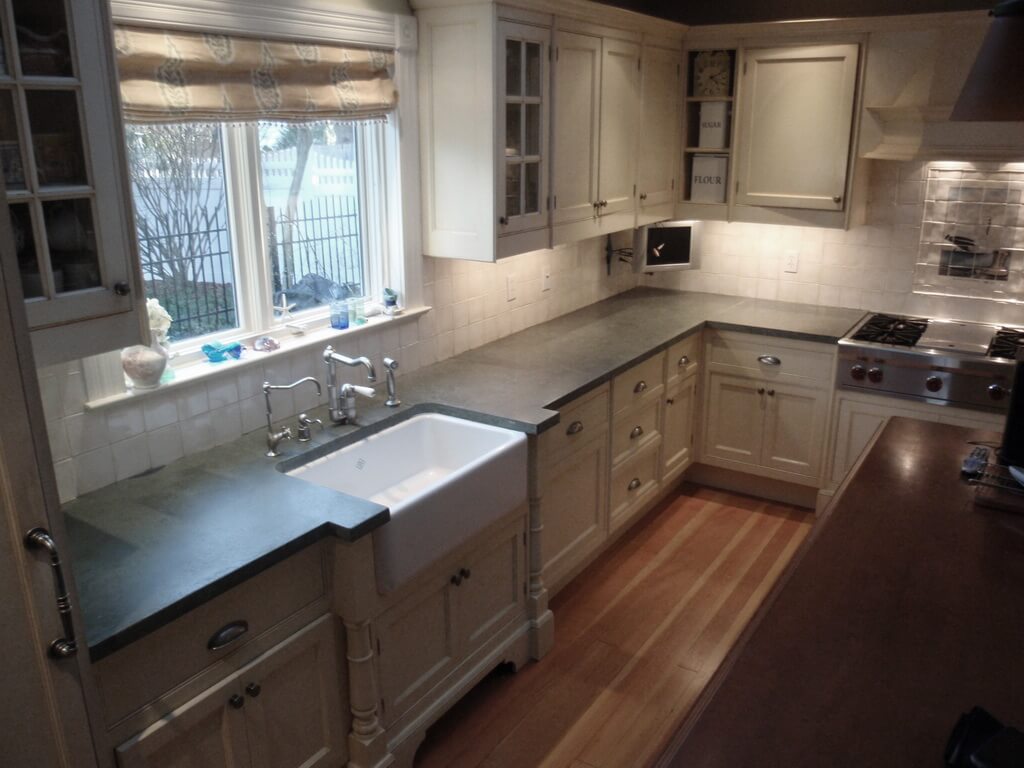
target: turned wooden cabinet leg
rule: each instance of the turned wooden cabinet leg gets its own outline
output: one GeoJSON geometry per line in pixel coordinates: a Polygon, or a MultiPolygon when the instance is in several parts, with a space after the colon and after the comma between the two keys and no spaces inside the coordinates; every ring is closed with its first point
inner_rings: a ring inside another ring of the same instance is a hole
{"type": "Polygon", "coordinates": [[[344,622],[347,642],[347,661],[349,677],[350,708],[352,716],[352,729],[349,735],[349,765],[353,768],[382,768],[392,765],[394,759],[387,751],[386,741],[380,718],[378,687],[374,667],[374,656],[369,621],[354,623],[344,622]]]}

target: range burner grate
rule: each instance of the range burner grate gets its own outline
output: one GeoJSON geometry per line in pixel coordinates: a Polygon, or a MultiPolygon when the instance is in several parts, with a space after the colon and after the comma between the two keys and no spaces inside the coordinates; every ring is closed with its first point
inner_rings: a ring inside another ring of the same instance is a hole
{"type": "Polygon", "coordinates": [[[893,316],[882,314],[875,314],[870,317],[857,331],[851,338],[855,340],[909,347],[914,346],[927,329],[928,319],[893,316]]]}
{"type": "Polygon", "coordinates": [[[1024,342],[1024,329],[1001,327],[993,337],[986,353],[987,356],[992,357],[1015,359],[1018,350],[1024,342]]]}

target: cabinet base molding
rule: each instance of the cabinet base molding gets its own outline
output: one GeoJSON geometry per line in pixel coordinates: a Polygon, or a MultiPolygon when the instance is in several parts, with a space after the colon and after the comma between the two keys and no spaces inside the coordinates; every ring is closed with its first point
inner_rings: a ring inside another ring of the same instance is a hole
{"type": "Polygon", "coordinates": [[[554,615],[552,611],[546,608],[540,616],[530,621],[529,636],[529,657],[534,660],[540,660],[550,651],[554,643],[554,615]]]}
{"type": "Polygon", "coordinates": [[[817,509],[819,489],[770,478],[767,478],[701,463],[697,463],[690,466],[686,473],[686,479],[698,484],[811,509],[817,509]]]}
{"type": "MultiPolygon", "coordinates": [[[[444,683],[447,691],[417,717],[399,730],[396,736],[388,741],[388,751],[393,759],[392,765],[396,768],[412,768],[416,753],[425,738],[427,729],[495,668],[502,663],[512,663],[517,670],[530,661],[533,633],[530,624],[523,624],[499,646],[472,663],[465,671],[460,670],[461,680],[456,684],[444,683]]],[[[350,761],[351,768],[363,768],[350,761]]],[[[546,623],[553,629],[553,618],[546,623]]]]}

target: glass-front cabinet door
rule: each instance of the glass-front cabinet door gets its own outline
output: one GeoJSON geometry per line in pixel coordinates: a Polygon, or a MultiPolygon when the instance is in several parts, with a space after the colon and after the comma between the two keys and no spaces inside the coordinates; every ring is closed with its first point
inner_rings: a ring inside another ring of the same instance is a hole
{"type": "Polygon", "coordinates": [[[497,206],[499,218],[498,235],[548,227],[548,98],[550,30],[503,21],[500,26],[500,51],[504,58],[504,65],[499,67],[498,99],[499,103],[498,140],[497,206]]]}
{"type": "MultiPolygon", "coordinates": [[[[30,327],[38,329],[131,312],[135,309],[134,248],[123,161],[123,142],[113,78],[108,16],[100,0],[0,0],[0,155],[15,251],[30,327]]],[[[83,347],[82,355],[96,350],[83,347]]]]}

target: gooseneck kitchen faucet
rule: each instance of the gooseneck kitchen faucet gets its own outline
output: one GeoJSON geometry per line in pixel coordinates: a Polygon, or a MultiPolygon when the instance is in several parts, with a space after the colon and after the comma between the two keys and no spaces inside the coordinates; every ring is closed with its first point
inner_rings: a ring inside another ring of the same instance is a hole
{"type": "Polygon", "coordinates": [[[333,347],[329,345],[323,351],[323,358],[327,367],[327,384],[330,420],[336,424],[352,423],[356,417],[356,409],[355,402],[357,394],[372,398],[376,392],[370,387],[347,384],[338,386],[336,364],[340,363],[351,367],[364,366],[367,370],[367,382],[376,383],[376,373],[372,362],[366,357],[350,358],[334,351],[333,347]]]}

